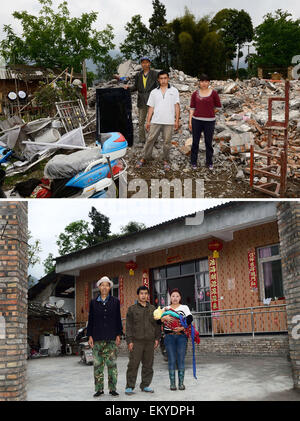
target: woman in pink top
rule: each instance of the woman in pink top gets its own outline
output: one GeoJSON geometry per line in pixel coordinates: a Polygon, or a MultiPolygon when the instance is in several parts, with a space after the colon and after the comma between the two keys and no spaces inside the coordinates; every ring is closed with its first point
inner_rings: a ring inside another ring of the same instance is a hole
{"type": "Polygon", "coordinates": [[[202,132],[204,132],[204,136],[206,149],[206,165],[211,171],[213,168],[213,149],[212,144],[215,125],[215,110],[222,107],[219,96],[216,91],[210,88],[210,80],[207,75],[202,74],[199,79],[199,89],[192,94],[190,106],[189,127],[193,135],[193,140],[191,154],[191,164],[193,169],[197,169],[197,162],[199,147],[199,143],[202,132]]]}

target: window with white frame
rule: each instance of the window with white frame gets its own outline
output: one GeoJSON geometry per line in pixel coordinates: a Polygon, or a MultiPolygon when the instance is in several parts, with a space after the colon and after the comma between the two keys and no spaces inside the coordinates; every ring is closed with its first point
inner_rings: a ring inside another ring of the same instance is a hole
{"type": "Polygon", "coordinates": [[[284,294],[282,276],[281,259],[279,243],[271,246],[257,248],[258,267],[260,283],[260,290],[261,300],[268,299],[268,298],[275,299],[284,298],[284,294]]]}
{"type": "MultiPolygon", "coordinates": [[[[110,292],[111,295],[117,298],[119,298],[119,277],[112,277],[114,278],[110,278],[113,283],[113,287],[110,292]]],[[[97,281],[94,281],[92,285],[92,298],[96,298],[97,297],[99,293],[99,289],[96,285],[97,281]]]]}

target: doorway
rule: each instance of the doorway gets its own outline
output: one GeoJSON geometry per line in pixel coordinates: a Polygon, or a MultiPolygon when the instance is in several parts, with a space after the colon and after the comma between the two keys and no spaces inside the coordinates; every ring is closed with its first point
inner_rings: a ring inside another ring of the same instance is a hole
{"type": "Polygon", "coordinates": [[[195,292],[195,276],[193,275],[194,276],[189,276],[177,278],[169,279],[167,281],[167,287],[169,295],[170,293],[174,288],[179,288],[177,289],[181,292],[182,298],[182,304],[186,305],[189,307],[190,311],[196,311],[195,292]]]}

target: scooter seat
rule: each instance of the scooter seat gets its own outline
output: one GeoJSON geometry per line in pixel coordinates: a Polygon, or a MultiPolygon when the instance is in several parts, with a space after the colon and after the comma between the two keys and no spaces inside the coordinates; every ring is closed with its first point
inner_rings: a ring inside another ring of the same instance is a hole
{"type": "Polygon", "coordinates": [[[99,148],[92,148],[94,149],[81,150],[68,155],[59,154],[55,156],[50,160],[49,160],[44,169],[44,174],[46,178],[51,179],[60,179],[71,178],[80,172],[84,171],[91,163],[98,160],[102,158],[103,156],[99,148]]]}

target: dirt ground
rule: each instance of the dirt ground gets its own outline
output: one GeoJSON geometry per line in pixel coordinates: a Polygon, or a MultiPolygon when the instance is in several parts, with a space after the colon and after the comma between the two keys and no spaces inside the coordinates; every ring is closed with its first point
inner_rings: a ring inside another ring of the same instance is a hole
{"type": "MultiPolygon", "coordinates": [[[[148,185],[148,197],[154,197],[151,186],[151,180],[158,180],[165,179],[170,182],[175,179],[181,180],[182,186],[184,186],[183,181],[189,179],[193,180],[193,198],[197,196],[197,180],[204,180],[204,198],[272,198],[272,196],[268,196],[258,191],[251,188],[249,184],[249,177],[242,180],[236,180],[237,167],[234,162],[225,166],[223,162],[216,157],[213,171],[208,170],[204,165],[196,170],[192,170],[189,166],[185,165],[178,171],[173,170],[166,172],[163,166],[163,161],[155,159],[147,163],[140,169],[135,168],[137,161],[140,158],[134,155],[130,155],[127,159],[128,169],[128,174],[127,181],[129,183],[136,179],[142,179],[146,181],[148,185]]],[[[288,179],[286,195],[287,198],[300,198],[300,183],[288,179]]],[[[128,197],[135,195],[135,192],[128,192],[128,197]]],[[[174,192],[171,191],[171,197],[174,197],[174,192]]],[[[184,194],[184,190],[182,187],[182,197],[184,194]]]]}
{"type": "MultiPolygon", "coordinates": [[[[242,180],[236,180],[237,168],[237,164],[228,157],[228,163],[224,164],[224,158],[216,157],[213,171],[208,170],[204,165],[193,171],[188,164],[188,157],[178,170],[171,170],[166,172],[163,167],[163,161],[155,158],[139,169],[135,168],[137,161],[142,155],[142,148],[129,148],[125,159],[128,167],[127,172],[127,183],[131,190],[127,189],[127,198],[134,197],[140,191],[139,184],[136,180],[142,179],[146,182],[148,187],[146,193],[138,197],[153,198],[157,197],[157,188],[152,187],[154,182],[158,183],[163,179],[172,182],[177,181],[177,187],[171,189],[167,188],[167,197],[204,198],[273,198],[251,188],[249,184],[249,176],[242,180]],[[190,183],[185,190],[185,180],[190,180],[190,183]]],[[[44,168],[49,158],[37,164],[26,172],[6,178],[4,182],[4,191],[11,190],[18,183],[34,178],[41,179],[44,175],[44,168]]],[[[286,194],[285,198],[300,198],[300,182],[296,182],[292,180],[288,180],[286,194]]],[[[165,197],[160,190],[158,197],[165,197]]],[[[59,151],[56,153],[69,153],[66,151],[59,151]]]]}

